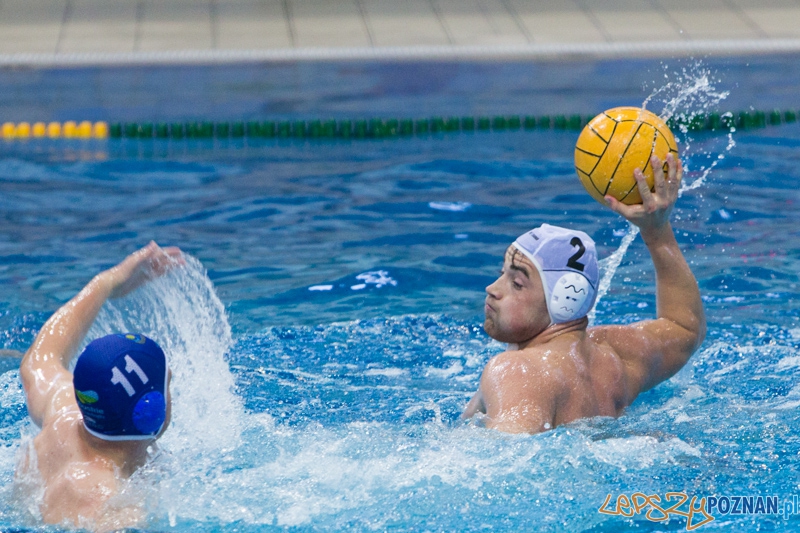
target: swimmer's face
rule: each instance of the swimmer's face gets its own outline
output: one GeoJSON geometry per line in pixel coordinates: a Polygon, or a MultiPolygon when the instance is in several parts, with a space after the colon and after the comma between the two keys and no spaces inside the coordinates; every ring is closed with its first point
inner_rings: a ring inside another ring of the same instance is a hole
{"type": "Polygon", "coordinates": [[[519,344],[531,339],[549,326],[550,319],[546,305],[543,287],[538,271],[532,263],[521,253],[513,245],[506,250],[502,271],[499,278],[486,289],[484,330],[493,338],[502,342],[519,344]]]}

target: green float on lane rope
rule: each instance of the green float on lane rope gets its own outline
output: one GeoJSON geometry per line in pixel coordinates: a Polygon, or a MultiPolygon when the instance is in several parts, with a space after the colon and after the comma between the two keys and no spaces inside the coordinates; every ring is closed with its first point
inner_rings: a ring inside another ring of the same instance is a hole
{"type": "MultiPolygon", "coordinates": [[[[547,129],[580,131],[594,116],[574,115],[521,116],[517,115],[485,117],[435,117],[420,119],[403,119],[276,121],[161,123],[110,123],[108,137],[115,138],[207,139],[212,138],[330,138],[363,139],[407,137],[450,132],[494,131],[547,129]]],[[[750,129],[796,122],[798,114],[795,110],[783,111],[775,110],[770,112],[754,111],[744,111],[737,113],[719,113],[697,114],[688,118],[670,119],[667,124],[672,128],[685,126],[691,131],[728,131],[734,127],[738,129],[750,129]]]]}

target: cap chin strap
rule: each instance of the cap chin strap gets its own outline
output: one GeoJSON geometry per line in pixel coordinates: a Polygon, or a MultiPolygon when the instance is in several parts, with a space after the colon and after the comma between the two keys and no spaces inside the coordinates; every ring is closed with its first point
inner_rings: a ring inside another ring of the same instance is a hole
{"type": "Polygon", "coordinates": [[[84,427],[88,433],[102,440],[115,442],[118,441],[129,441],[152,440],[156,439],[158,433],[151,435],[106,435],[95,431],[89,428],[84,422],[84,427]]]}

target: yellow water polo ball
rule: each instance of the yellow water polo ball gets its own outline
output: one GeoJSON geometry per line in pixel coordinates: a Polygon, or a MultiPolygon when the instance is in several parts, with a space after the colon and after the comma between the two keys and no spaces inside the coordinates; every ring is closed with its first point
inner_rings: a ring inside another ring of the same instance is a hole
{"type": "Polygon", "coordinates": [[[664,161],[668,153],[678,156],[677,144],[672,133],[664,121],[652,112],[636,107],[617,107],[599,114],[586,125],[577,141],[575,151],[575,165],[579,178],[589,194],[599,202],[605,204],[604,196],[609,195],[626,204],[638,204],[642,201],[634,176],[634,169],[641,169],[652,191],[654,187],[653,171],[649,162],[652,154],[664,161]]]}

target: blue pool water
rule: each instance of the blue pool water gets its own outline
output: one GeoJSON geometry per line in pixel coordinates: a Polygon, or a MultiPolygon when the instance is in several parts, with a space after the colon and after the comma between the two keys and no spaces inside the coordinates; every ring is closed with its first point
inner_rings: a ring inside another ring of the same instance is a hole
{"type": "MultiPolygon", "coordinates": [[[[602,418],[580,421],[540,435],[507,435],[458,422],[458,415],[477,385],[483,364],[504,348],[481,332],[483,288],[495,278],[505,247],[520,233],[542,222],[580,227],[597,241],[601,259],[617,251],[629,227],[582,191],[572,166],[575,132],[548,131],[457,134],[394,140],[303,142],[299,141],[48,143],[8,144],[0,147],[0,348],[24,350],[48,316],[95,274],[150,240],[180,246],[195,258],[185,267],[105,309],[90,335],[135,328],[156,337],[172,355],[175,421],[163,440],[164,455],[130,482],[129,493],[148,492],[151,531],[508,530],[555,531],[686,530],[686,520],[678,517],[665,524],[598,513],[607,495],[680,491],[699,496],[778,496],[782,506],[800,491],[798,417],[800,403],[799,230],[800,125],[764,129],[724,135],[681,135],[690,185],[675,211],[673,227],[704,293],[709,329],[706,341],[687,366],[671,380],[642,395],[619,419],[602,418]]],[[[0,360],[0,529],[38,528],[13,489],[14,460],[20,443],[35,431],[27,420],[14,359],[0,360]]],[[[639,238],[629,248],[595,314],[596,323],[627,323],[654,316],[653,269],[639,238]]],[[[437,101],[454,88],[443,80],[430,97],[378,94],[370,80],[324,65],[316,67],[355,92],[364,91],[387,109],[437,101]]],[[[800,527],[800,515],[719,515],[701,530],[793,531],[800,527]]],[[[526,90],[518,81],[494,95],[528,102],[544,89],[534,78],[526,90]]],[[[651,89],[627,86],[610,105],[641,103],[651,89]]],[[[314,95],[313,66],[296,66],[294,83],[314,95]]],[[[733,100],[757,89],[716,82],[733,100]]],[[[486,67],[464,65],[456,79],[476,79],[486,67]]],[[[576,90],[570,100],[583,113],[588,89],[576,90]]],[[[41,74],[54,87],[62,73],[41,74]]],[[[718,76],[736,77],[721,64],[718,76]]],[[[353,100],[350,115],[362,116],[353,100]]],[[[653,61],[649,73],[664,69],[653,61]]]]}

